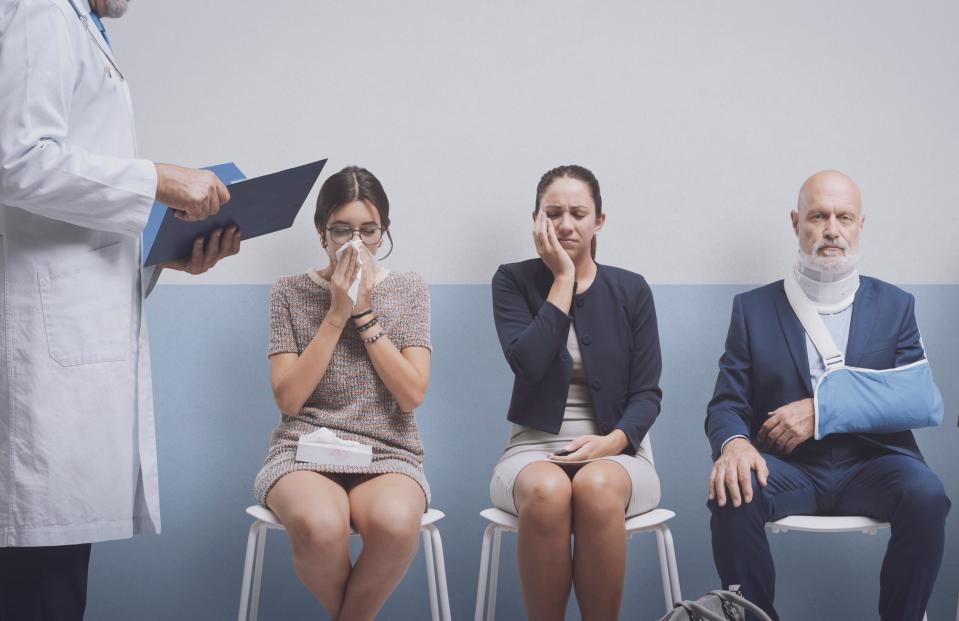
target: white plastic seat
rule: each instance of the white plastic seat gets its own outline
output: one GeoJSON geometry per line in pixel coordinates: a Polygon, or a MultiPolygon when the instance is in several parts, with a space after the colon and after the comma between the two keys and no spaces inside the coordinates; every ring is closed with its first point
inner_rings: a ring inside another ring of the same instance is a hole
{"type": "MultiPolygon", "coordinates": [[[[487,621],[493,621],[495,614],[496,593],[502,532],[518,532],[518,517],[496,508],[489,508],[481,511],[480,515],[490,522],[485,531],[482,544],[479,576],[474,617],[474,621],[482,621],[485,599],[487,612],[486,617],[487,621]]],[[[675,517],[674,511],[658,508],[643,514],[627,519],[625,524],[627,540],[637,533],[655,532],[657,538],[659,558],[666,611],[671,611],[676,603],[682,600],[678,571],[672,534],[665,522],[675,517]]],[[[642,441],[641,446],[650,462],[654,464],[650,433],[642,441]]]]}
{"type": "MultiPolygon", "coordinates": [[[[494,620],[501,539],[502,532],[514,533],[518,531],[518,517],[496,508],[489,508],[481,511],[480,515],[490,522],[485,531],[482,546],[474,621],[483,621],[484,600],[486,601],[487,621],[494,620]]],[[[627,539],[638,533],[655,532],[657,536],[659,558],[665,602],[667,612],[672,610],[675,603],[682,600],[673,540],[666,522],[675,516],[674,511],[658,508],[649,512],[627,519],[626,526],[627,539]]]]}
{"type": "MultiPolygon", "coordinates": [[[[863,516],[824,516],[794,515],[766,523],[766,527],[770,532],[775,534],[790,531],[817,533],[832,533],[859,532],[870,535],[875,535],[878,530],[888,528],[891,524],[863,516]]],[[[957,611],[957,621],[959,621],[959,611],[957,611]]],[[[928,618],[924,615],[924,620],[928,618]]]]}
{"type": "MultiPolygon", "coordinates": [[[[258,614],[258,606],[262,575],[262,567],[267,531],[271,529],[285,531],[284,527],[270,510],[260,505],[254,505],[247,508],[246,512],[254,518],[248,536],[238,621],[256,621],[258,614]]],[[[426,565],[432,621],[451,621],[451,616],[442,543],[439,531],[435,524],[446,515],[437,509],[429,509],[421,519],[421,530],[426,565]]],[[[351,535],[358,534],[351,529],[351,535]]]]}
{"type": "Polygon", "coordinates": [[[783,518],[766,524],[767,529],[774,533],[793,531],[824,533],[860,532],[864,534],[875,535],[879,529],[888,528],[890,524],[862,516],[819,516],[797,515],[783,518]]]}

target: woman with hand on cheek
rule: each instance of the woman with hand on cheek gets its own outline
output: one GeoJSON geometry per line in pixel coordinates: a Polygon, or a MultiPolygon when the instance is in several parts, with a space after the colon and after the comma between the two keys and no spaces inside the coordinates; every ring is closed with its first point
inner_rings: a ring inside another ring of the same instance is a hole
{"type": "Polygon", "coordinates": [[[527,618],[533,621],[563,619],[572,585],[584,621],[618,619],[624,584],[626,552],[625,518],[656,508],[661,489],[644,440],[660,409],[661,354],[651,289],[640,274],[595,263],[596,238],[605,223],[599,184],[592,172],[574,164],[547,171],[538,184],[533,215],[533,241],[539,258],[501,266],[493,278],[493,301],[496,329],[505,355],[515,377],[508,418],[513,423],[509,444],[494,470],[490,486],[492,500],[497,507],[518,516],[518,563],[527,618]]]}
{"type": "Polygon", "coordinates": [[[402,578],[416,552],[421,517],[429,503],[429,489],[422,466],[423,449],[412,412],[425,397],[430,368],[429,299],[427,286],[418,274],[389,272],[375,263],[384,238],[391,242],[388,198],[378,180],[364,168],[348,167],[326,179],[318,195],[315,223],[330,262],[326,268],[279,279],[273,288],[271,305],[270,380],[282,416],[264,464],[255,481],[256,498],[276,514],[289,533],[295,572],[334,618],[340,621],[373,619],[402,578]],[[365,466],[322,464],[295,461],[298,437],[323,427],[330,429],[340,438],[372,445],[372,465],[365,466]],[[347,545],[351,524],[362,537],[364,548],[353,566],[347,545]],[[348,291],[358,273],[359,281],[355,303],[348,291]]]}

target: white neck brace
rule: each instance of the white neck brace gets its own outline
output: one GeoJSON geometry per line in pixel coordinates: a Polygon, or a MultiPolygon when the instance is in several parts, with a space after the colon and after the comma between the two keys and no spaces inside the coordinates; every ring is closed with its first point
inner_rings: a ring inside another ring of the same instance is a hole
{"type": "Polygon", "coordinates": [[[855,264],[843,270],[832,272],[819,269],[810,265],[804,261],[801,252],[797,257],[792,273],[803,291],[821,314],[834,314],[846,309],[852,305],[860,284],[858,268],[855,264]]]}

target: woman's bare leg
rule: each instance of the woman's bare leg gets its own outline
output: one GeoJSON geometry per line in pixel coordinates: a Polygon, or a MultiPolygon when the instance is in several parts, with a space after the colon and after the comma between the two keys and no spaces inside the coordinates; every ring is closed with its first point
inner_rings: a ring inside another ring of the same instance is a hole
{"type": "Polygon", "coordinates": [[[310,471],[296,471],[283,476],[268,493],[267,504],[287,530],[291,544],[294,568],[299,578],[320,601],[334,620],[338,617],[343,600],[344,590],[351,571],[348,543],[350,531],[349,504],[346,491],[337,483],[322,474],[310,471]]]}
{"type": "Polygon", "coordinates": [[[349,502],[353,524],[363,540],[363,547],[347,584],[342,606],[337,621],[362,621],[374,619],[390,595],[402,579],[417,551],[419,530],[425,505],[425,498],[421,487],[410,477],[396,473],[373,476],[358,483],[349,490],[349,502]]]}
{"type": "Polygon", "coordinates": [[[513,489],[513,495],[519,514],[519,524],[517,545],[519,571],[527,619],[534,621],[563,619],[570,592],[573,572],[570,541],[572,508],[571,503],[572,489],[569,475],[558,465],[541,461],[528,464],[517,476],[513,489]]]}
{"type": "Polygon", "coordinates": [[[575,550],[573,558],[573,579],[577,599],[583,621],[605,621],[618,619],[622,599],[626,565],[625,509],[631,494],[631,481],[625,469],[613,461],[599,460],[585,465],[572,478],[572,498],[575,550]]]}

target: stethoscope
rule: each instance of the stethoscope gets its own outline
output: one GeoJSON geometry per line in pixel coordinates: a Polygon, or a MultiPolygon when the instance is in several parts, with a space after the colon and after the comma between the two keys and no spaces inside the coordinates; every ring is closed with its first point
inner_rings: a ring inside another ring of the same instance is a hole
{"type": "MultiPolygon", "coordinates": [[[[123,74],[119,69],[111,54],[107,51],[98,37],[96,37],[89,26],[89,18],[80,11],[73,0],[68,0],[71,6],[80,20],[85,31],[100,51],[103,56],[108,62],[111,67],[115,70],[121,81],[125,81],[123,74]]],[[[112,77],[109,66],[107,68],[108,77],[112,77]]]]}

